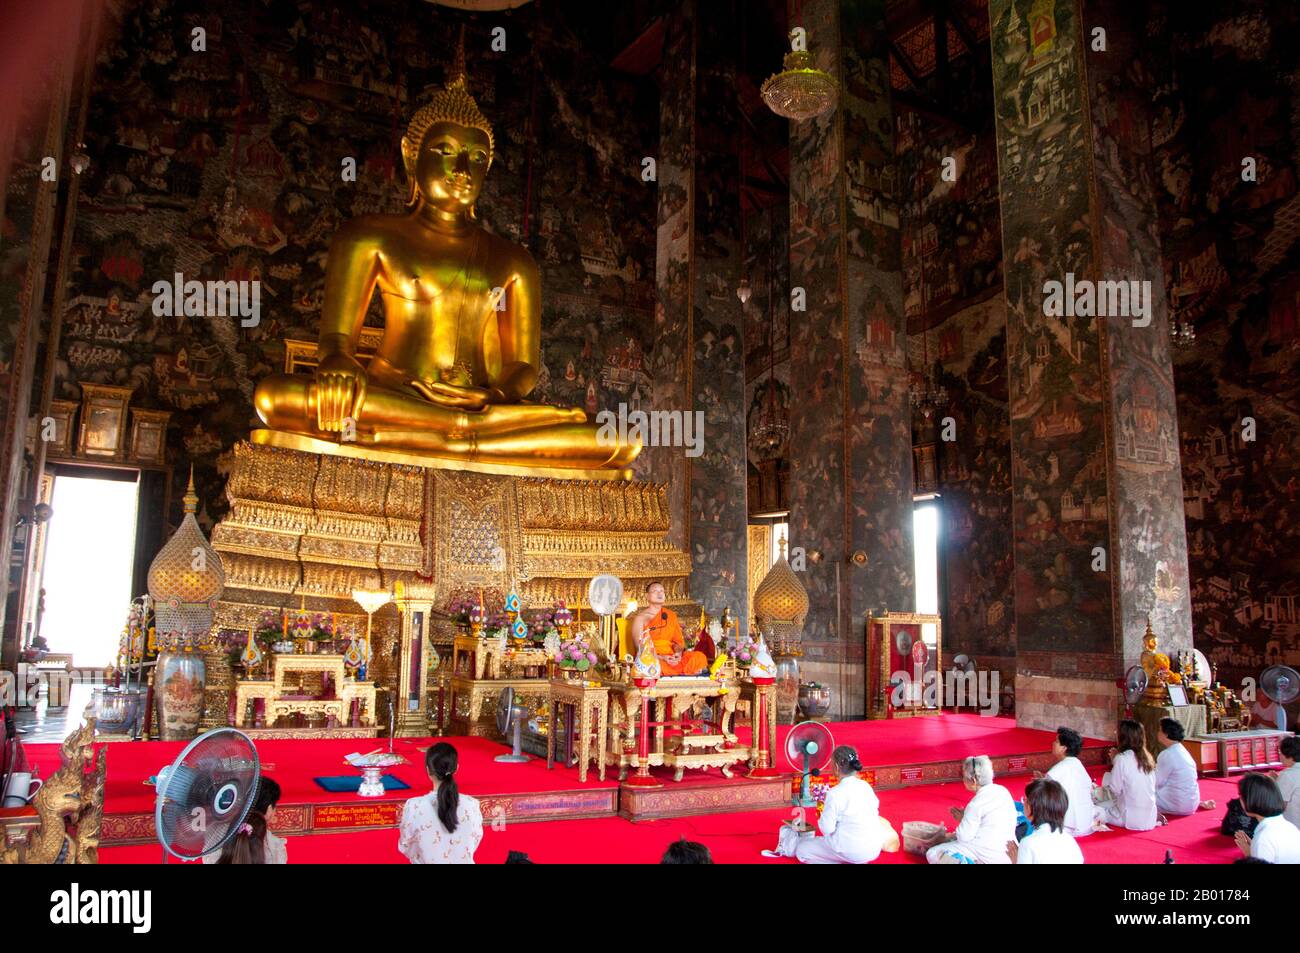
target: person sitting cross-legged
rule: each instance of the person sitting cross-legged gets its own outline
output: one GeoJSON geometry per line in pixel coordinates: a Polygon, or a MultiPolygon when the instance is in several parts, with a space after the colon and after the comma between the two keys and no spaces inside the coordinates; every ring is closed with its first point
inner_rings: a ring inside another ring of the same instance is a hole
{"type": "Polygon", "coordinates": [[[1185,734],[1183,726],[1173,718],[1165,718],[1160,721],[1156,739],[1162,748],[1156,760],[1155,778],[1157,806],[1162,815],[1186,816],[1194,813],[1199,809],[1212,809],[1217,805],[1214,800],[1201,800],[1200,795],[1196,762],[1183,745],[1185,734]]]}
{"type": "Polygon", "coordinates": [[[699,675],[707,672],[709,664],[706,656],[699,651],[686,651],[685,640],[677,614],[665,606],[666,590],[661,582],[651,582],[647,588],[647,605],[636,612],[632,619],[630,628],[631,642],[639,648],[647,636],[652,640],[659,662],[661,674],[665,676],[688,675],[699,675]]]}
{"type": "Polygon", "coordinates": [[[974,795],[964,809],[952,808],[953,817],[959,822],[955,832],[944,841],[931,847],[925,855],[930,864],[947,863],[1009,864],[1006,844],[1014,839],[1018,817],[1013,798],[1006,788],[993,782],[994,775],[991,761],[986,755],[965,758],[962,768],[964,786],[974,795]]]}
{"type": "Polygon", "coordinates": [[[1007,845],[1008,854],[1014,864],[1082,864],[1084,860],[1077,842],[1064,828],[1069,798],[1063,786],[1051,778],[1042,778],[1033,781],[1027,786],[1024,801],[1025,814],[1033,826],[1033,831],[1018,842],[1010,841],[1007,845]]]}

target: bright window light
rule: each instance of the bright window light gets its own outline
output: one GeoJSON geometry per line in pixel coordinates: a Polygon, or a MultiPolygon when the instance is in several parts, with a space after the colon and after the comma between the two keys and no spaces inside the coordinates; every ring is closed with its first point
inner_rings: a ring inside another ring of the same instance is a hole
{"type": "Polygon", "coordinates": [[[45,606],[41,630],[52,652],[71,653],[77,667],[101,667],[115,661],[120,635],[133,595],[131,591],[135,541],[138,488],[135,482],[59,476],[55,480],[51,505],[53,514],[49,522],[44,572],[45,606]]]}
{"type": "Polygon", "coordinates": [[[916,612],[924,614],[937,614],[939,609],[938,550],[939,546],[940,518],[938,506],[931,504],[914,508],[914,549],[916,592],[916,612]]]}

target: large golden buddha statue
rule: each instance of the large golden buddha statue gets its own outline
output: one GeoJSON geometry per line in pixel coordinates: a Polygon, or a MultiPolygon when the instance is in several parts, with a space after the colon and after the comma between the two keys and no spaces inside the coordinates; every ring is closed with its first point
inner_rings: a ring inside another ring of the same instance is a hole
{"type": "Polygon", "coordinates": [[[526,248],[486,231],[475,222],[475,205],[494,154],[493,130],[467,89],[462,55],[458,55],[451,83],[415,114],[400,145],[409,184],[409,212],[399,215],[377,214],[351,219],[337,232],[329,252],[315,376],[276,374],[261,381],[254,397],[259,416],[270,428],[324,440],[468,461],[556,468],[622,468],[636,458],[641,443],[617,445],[601,438],[583,410],[527,402],[540,368],[540,276],[526,248]],[[386,328],[376,353],[364,368],[355,355],[367,310],[376,288],[382,297],[386,328]]]}

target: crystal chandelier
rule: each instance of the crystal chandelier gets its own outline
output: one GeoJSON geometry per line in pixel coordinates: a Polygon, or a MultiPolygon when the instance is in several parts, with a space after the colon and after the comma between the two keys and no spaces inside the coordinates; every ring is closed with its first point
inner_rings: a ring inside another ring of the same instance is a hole
{"type": "Polygon", "coordinates": [[[1184,321],[1175,318],[1170,324],[1170,332],[1171,342],[1176,348],[1183,349],[1190,347],[1195,342],[1196,334],[1194,326],[1190,321],[1184,321]]]}
{"type": "MultiPolygon", "coordinates": [[[[837,96],[837,83],[831,75],[815,67],[811,52],[805,50],[795,50],[785,55],[782,71],[769,77],[762,85],[761,94],[764,101],[778,115],[800,121],[820,115],[835,107],[837,96]]],[[[796,34],[793,30],[790,35],[793,42],[796,34]]]]}

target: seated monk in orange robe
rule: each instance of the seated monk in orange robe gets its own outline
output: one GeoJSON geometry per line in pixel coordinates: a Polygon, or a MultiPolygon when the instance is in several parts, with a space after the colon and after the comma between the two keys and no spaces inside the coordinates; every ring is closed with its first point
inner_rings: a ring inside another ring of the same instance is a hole
{"type": "Polygon", "coordinates": [[[648,604],[633,616],[631,630],[634,641],[639,645],[644,637],[652,638],[663,676],[706,674],[708,667],[707,657],[699,651],[685,651],[685,640],[677,614],[664,606],[666,593],[662,583],[654,582],[647,589],[648,604]]]}

